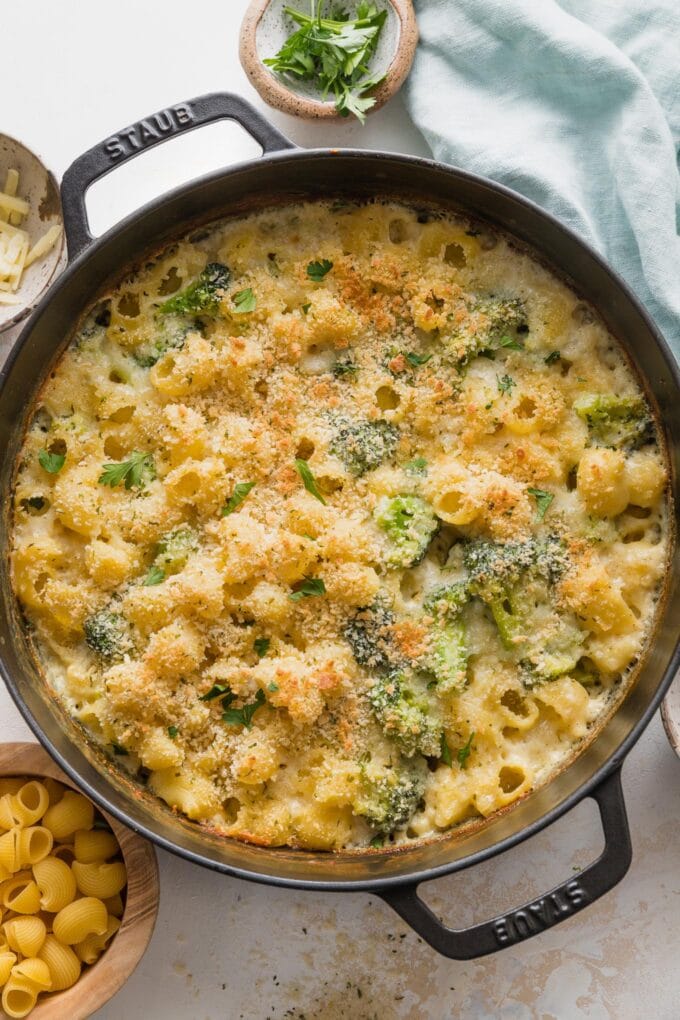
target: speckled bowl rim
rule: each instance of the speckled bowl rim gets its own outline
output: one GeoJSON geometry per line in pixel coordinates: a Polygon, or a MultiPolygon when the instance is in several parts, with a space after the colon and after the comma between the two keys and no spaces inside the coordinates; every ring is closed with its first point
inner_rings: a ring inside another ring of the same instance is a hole
{"type": "MultiPolygon", "coordinates": [[[[670,690],[662,702],[660,711],[664,728],[670,744],[676,754],[680,759],[680,716],[678,716],[670,709],[671,699],[671,694],[670,690]]],[[[678,692],[678,702],[680,706],[680,692],[678,692]]],[[[674,683],[678,681],[677,675],[674,683]]]]}
{"type": "MultiPolygon", "coordinates": [[[[62,228],[61,234],[56,244],[56,254],[52,270],[47,276],[43,286],[29,303],[20,307],[13,317],[0,325],[0,336],[18,324],[29,315],[38,304],[62,269],[63,256],[65,244],[65,232],[62,228]]],[[[0,132],[0,142],[6,140],[22,149],[40,165],[53,185],[55,194],[59,203],[58,208],[59,217],[63,220],[59,182],[54,174],[39,155],[22,141],[4,132],[0,132]]]]}
{"type": "MultiPolygon", "coordinates": [[[[263,15],[272,0],[252,0],[241,26],[239,45],[239,56],[241,64],[250,81],[267,104],[285,113],[308,119],[341,118],[332,101],[315,100],[298,94],[288,87],[271,71],[263,64],[257,49],[257,30],[263,15]]],[[[412,0],[387,0],[393,9],[400,25],[398,42],[383,81],[370,93],[376,102],[367,113],[373,113],[386,103],[400,88],[411,69],[418,40],[418,28],[412,0]]]]}

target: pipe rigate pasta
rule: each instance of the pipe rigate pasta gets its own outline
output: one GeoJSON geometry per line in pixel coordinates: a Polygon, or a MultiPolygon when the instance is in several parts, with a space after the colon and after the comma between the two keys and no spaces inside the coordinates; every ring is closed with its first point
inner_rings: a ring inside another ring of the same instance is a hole
{"type": "Polygon", "coordinates": [[[74,840],[75,861],[86,864],[105,861],[114,856],[118,851],[118,844],[112,833],[102,830],[91,829],[93,830],[80,830],[75,833],[74,840]]]}
{"type": "Polygon", "coordinates": [[[9,1018],[22,1018],[28,1015],[35,1006],[38,995],[38,990],[32,982],[28,982],[20,977],[11,974],[3,989],[1,1001],[3,1010],[9,1018]]]}
{"type": "Polygon", "coordinates": [[[92,896],[85,896],[70,903],[55,915],[53,922],[53,934],[64,944],[71,945],[82,941],[90,934],[102,935],[106,931],[107,921],[107,913],[106,908],[102,901],[92,896]]]}
{"type": "Polygon", "coordinates": [[[36,781],[30,781],[22,786],[12,798],[12,809],[17,823],[23,827],[33,826],[45,813],[49,805],[49,795],[44,785],[36,781]]]}
{"type": "Polygon", "coordinates": [[[3,926],[9,948],[25,957],[35,957],[43,945],[47,931],[46,925],[41,918],[33,916],[15,917],[6,922],[3,926]]]}
{"type": "Polygon", "coordinates": [[[71,867],[79,890],[85,897],[96,897],[103,900],[116,895],[125,887],[127,879],[125,865],[119,861],[106,862],[102,861],[96,861],[89,863],[83,863],[76,860],[71,867]]]}
{"type": "Polygon", "coordinates": [[[75,897],[77,889],[75,876],[71,868],[66,862],[55,856],[49,856],[33,866],[33,874],[41,894],[41,908],[46,911],[57,912],[70,903],[75,897]]]}
{"type": "MultiPolygon", "coordinates": [[[[667,454],[654,410],[622,349],[595,312],[527,250],[498,232],[436,208],[425,210],[378,198],[364,203],[308,202],[224,220],[150,258],[86,310],[41,394],[17,461],[13,493],[12,579],[38,659],[57,698],[103,744],[118,767],[144,776],[146,789],[208,830],[260,844],[334,850],[399,845],[484,821],[539,787],[583,749],[631,688],[659,613],[672,543],[667,454]]],[[[123,873],[99,852],[111,840],[74,819],[75,795],[53,796],[42,824],[74,845],[52,853],[72,866],[81,892],[105,896],[104,874],[123,873]]],[[[4,807],[0,791],[0,865],[11,858],[14,815],[4,807]]]]}
{"type": "Polygon", "coordinates": [[[48,934],[38,956],[48,965],[52,982],[51,991],[60,991],[69,988],[78,980],[81,972],[81,964],[77,956],[71,947],[59,941],[56,936],[48,934]]]}
{"type": "Polygon", "coordinates": [[[105,932],[101,935],[91,934],[73,947],[76,954],[81,961],[86,964],[94,964],[108,944],[111,939],[116,933],[120,927],[120,920],[114,916],[109,915],[107,921],[107,927],[105,932]]]}
{"type": "Polygon", "coordinates": [[[72,835],[79,829],[84,830],[92,828],[94,817],[94,809],[92,804],[83,796],[72,791],[67,790],[59,801],[48,808],[43,817],[43,825],[51,831],[55,839],[62,840],[72,835]]]}

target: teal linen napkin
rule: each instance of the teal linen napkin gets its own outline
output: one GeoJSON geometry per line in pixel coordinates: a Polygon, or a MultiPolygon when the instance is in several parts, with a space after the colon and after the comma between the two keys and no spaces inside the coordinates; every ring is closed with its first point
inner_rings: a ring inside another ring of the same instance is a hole
{"type": "Polygon", "coordinates": [[[680,140],[680,0],[490,0],[415,0],[421,38],[405,98],[414,121],[438,159],[487,176],[526,195],[561,219],[603,254],[645,304],[680,359],[680,181],[676,153],[680,140]]]}

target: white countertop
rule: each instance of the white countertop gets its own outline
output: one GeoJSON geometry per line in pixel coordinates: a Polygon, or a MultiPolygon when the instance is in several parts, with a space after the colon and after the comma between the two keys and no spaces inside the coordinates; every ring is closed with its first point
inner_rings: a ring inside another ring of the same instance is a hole
{"type": "MultiPolygon", "coordinates": [[[[616,890],[577,916],[527,943],[476,962],[447,961],[421,942],[382,901],[364,894],[326,895],[280,890],[215,875],[160,852],[162,895],[159,919],[150,948],[128,984],[96,1016],[102,1020],[180,1020],[266,1020],[391,1020],[397,1018],[496,1020],[676,1020],[680,1014],[680,763],[669,748],[658,714],[624,765],[623,777],[635,851],[632,869],[616,890]]],[[[78,153],[146,114],[208,91],[232,90],[252,100],[289,137],[300,145],[349,145],[425,154],[424,143],[407,118],[399,97],[371,118],[365,130],[355,123],[307,124],[266,110],[247,82],[237,59],[237,33],[247,0],[195,0],[190,4],[169,0],[119,0],[114,4],[68,0],[22,0],[3,5],[0,74],[0,131],[16,136],[38,152],[59,177],[78,153]]],[[[433,908],[454,926],[492,916],[542,893],[596,856],[602,841],[595,805],[588,801],[548,831],[483,866],[431,884],[425,893],[433,908]]],[[[162,190],[222,165],[257,154],[257,148],[236,125],[222,123],[160,147],[121,169],[91,190],[91,221],[100,230],[162,190]]],[[[6,692],[0,686],[0,740],[32,739],[6,692]]]]}

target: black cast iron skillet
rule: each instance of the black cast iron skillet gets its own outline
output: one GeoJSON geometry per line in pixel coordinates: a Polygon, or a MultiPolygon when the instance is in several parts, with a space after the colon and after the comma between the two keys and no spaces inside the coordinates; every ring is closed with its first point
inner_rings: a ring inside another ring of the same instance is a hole
{"type": "MultiPolygon", "coordinates": [[[[680,377],[666,343],[632,293],[599,256],[553,218],[522,197],[490,181],[435,162],[393,154],[348,150],[298,150],[243,100],[230,94],[211,94],[161,111],[107,139],[76,160],[63,177],[62,194],[70,266],[32,315],[0,377],[0,483],[9,494],[14,461],[36,391],[85,307],[111,282],[145,255],[200,223],[279,202],[308,197],[392,196],[422,207],[436,205],[453,208],[508,232],[530,247],[598,309],[638,369],[665,430],[672,463],[672,491],[677,505],[680,438],[680,377]],[[90,235],[85,208],[86,188],[126,160],[169,137],[225,117],[237,121],[263,148],[263,158],[208,175],[157,199],[96,240],[90,235]]],[[[425,940],[445,956],[469,960],[530,937],[584,908],[619,882],[629,867],[632,852],[620,781],[621,763],[651,718],[680,663],[677,622],[680,610],[676,551],[671,568],[663,613],[634,687],[587,749],[543,788],[480,827],[392,852],[330,853],[254,846],[221,837],[177,816],[112,764],[51,696],[31,656],[8,576],[9,497],[5,499],[0,531],[1,558],[0,671],[16,703],[35,734],[73,780],[104,809],[169,851],[223,873],[289,888],[371,892],[384,898],[425,940]],[[446,928],[417,895],[419,883],[469,867],[518,843],[555,821],[587,796],[597,800],[606,844],[598,860],[542,897],[510,912],[466,929],[446,928]]]]}

